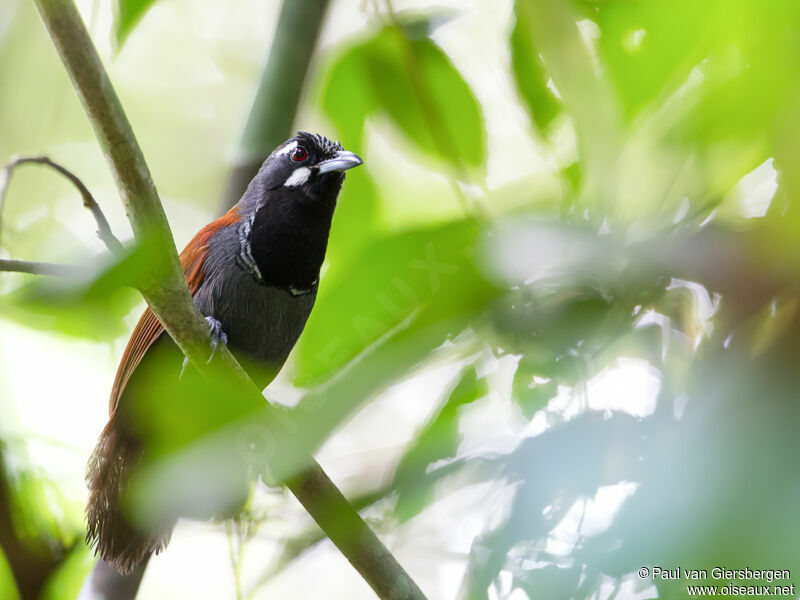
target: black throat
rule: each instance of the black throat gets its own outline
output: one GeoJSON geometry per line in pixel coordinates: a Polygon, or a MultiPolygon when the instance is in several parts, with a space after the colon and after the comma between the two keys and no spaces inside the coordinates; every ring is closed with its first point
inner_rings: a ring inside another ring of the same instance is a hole
{"type": "Polygon", "coordinates": [[[268,191],[266,200],[256,213],[250,233],[249,240],[252,255],[266,285],[289,289],[306,290],[311,288],[317,280],[325,255],[337,194],[331,194],[329,199],[298,199],[298,190],[282,187],[268,191]]]}

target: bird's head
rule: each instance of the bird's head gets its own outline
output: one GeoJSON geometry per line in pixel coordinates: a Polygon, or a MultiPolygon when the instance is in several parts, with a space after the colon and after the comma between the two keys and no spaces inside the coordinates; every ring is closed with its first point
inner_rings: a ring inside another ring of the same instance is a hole
{"type": "Polygon", "coordinates": [[[295,136],[280,145],[264,162],[236,208],[236,222],[244,225],[235,229],[242,234],[243,260],[254,262],[262,280],[269,285],[293,289],[312,289],[324,258],[333,215],[346,170],[362,164],[362,160],[354,153],[344,150],[340,144],[317,134],[298,132],[295,136]]]}
{"type": "Polygon", "coordinates": [[[326,199],[335,200],[344,179],[344,172],[363,163],[355,153],[344,150],[341,145],[320,135],[301,131],[281,145],[268,157],[261,168],[259,175],[267,191],[282,188],[303,203],[315,202],[326,199]]]}

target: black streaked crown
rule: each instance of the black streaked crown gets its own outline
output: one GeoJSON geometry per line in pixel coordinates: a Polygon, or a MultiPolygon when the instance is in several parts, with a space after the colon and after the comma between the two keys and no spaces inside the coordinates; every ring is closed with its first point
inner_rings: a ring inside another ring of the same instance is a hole
{"type": "Polygon", "coordinates": [[[303,131],[298,131],[295,138],[299,143],[304,145],[317,151],[321,158],[331,158],[339,151],[343,149],[342,145],[337,141],[333,141],[321,135],[303,131]]]}

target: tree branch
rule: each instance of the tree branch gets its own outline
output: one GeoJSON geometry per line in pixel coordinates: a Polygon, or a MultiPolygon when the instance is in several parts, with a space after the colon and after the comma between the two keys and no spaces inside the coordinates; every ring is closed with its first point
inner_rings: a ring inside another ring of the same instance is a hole
{"type": "Polygon", "coordinates": [[[92,214],[97,224],[97,235],[104,243],[110,252],[114,254],[119,254],[123,251],[123,247],[119,240],[114,236],[107,220],[100,207],[84,183],[73,173],[65,167],[45,156],[24,156],[13,158],[5,165],[0,173],[0,231],[2,224],[2,210],[12,174],[17,167],[27,164],[38,164],[50,167],[68,179],[78,190],[83,200],[83,204],[92,214]]]}
{"type": "Polygon", "coordinates": [[[266,65],[244,130],[236,163],[226,185],[220,207],[220,213],[224,213],[240,199],[247,186],[271,151],[291,135],[305,80],[328,5],[330,0],[284,0],[266,65]]]}
{"type": "MultiPolygon", "coordinates": [[[[193,303],[179,263],[177,253],[168,223],[145,161],[126,116],[72,0],[34,0],[78,94],[103,150],[111,165],[137,241],[154,245],[163,263],[154,267],[151,277],[141,283],[140,290],[156,316],[194,366],[203,372],[213,367],[205,364],[209,354],[209,332],[204,319],[193,303]]],[[[313,458],[309,457],[307,470],[288,481],[287,485],[310,514],[381,598],[393,600],[421,600],[425,597],[413,581],[355,511],[313,458]]],[[[277,411],[264,402],[260,392],[228,350],[224,348],[216,352],[226,368],[221,371],[229,376],[231,392],[251,401],[255,410],[269,411],[272,423],[277,423],[277,411]]],[[[276,453],[269,460],[278,463],[279,470],[281,456],[276,453]]]]}
{"type": "Polygon", "coordinates": [[[67,278],[82,277],[91,272],[91,271],[81,266],[42,262],[38,262],[10,259],[0,259],[0,272],[13,272],[63,277],[67,278]]]}
{"type": "MultiPolygon", "coordinates": [[[[269,580],[306,552],[325,540],[326,536],[319,529],[311,527],[298,535],[285,539],[282,544],[280,551],[275,558],[258,577],[244,596],[249,599],[255,595],[261,586],[265,585],[269,580]]],[[[385,485],[377,489],[367,492],[353,499],[348,503],[359,512],[384,498],[394,490],[393,486],[385,485]]]]}
{"type": "Polygon", "coordinates": [[[99,600],[103,599],[124,600],[131,600],[135,599],[147,566],[149,558],[136,567],[133,572],[127,575],[122,575],[101,558],[84,582],[78,596],[78,600],[99,600]]]}

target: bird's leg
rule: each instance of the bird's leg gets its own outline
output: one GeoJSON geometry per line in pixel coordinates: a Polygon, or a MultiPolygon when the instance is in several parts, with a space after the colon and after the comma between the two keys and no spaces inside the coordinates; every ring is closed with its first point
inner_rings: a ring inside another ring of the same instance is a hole
{"type": "MultiPolygon", "coordinates": [[[[211,362],[215,355],[220,344],[226,348],[228,340],[227,334],[223,331],[221,322],[213,317],[208,315],[205,319],[210,331],[211,337],[210,348],[211,346],[211,353],[207,361],[207,364],[211,362]]],[[[179,377],[181,378],[189,361],[188,357],[185,357],[183,361],[179,377]]]]}
{"type": "Polygon", "coordinates": [[[207,362],[210,363],[216,353],[217,349],[221,343],[223,347],[227,347],[228,338],[225,332],[223,331],[221,322],[211,316],[207,316],[205,319],[209,327],[211,334],[211,354],[207,362]]]}

